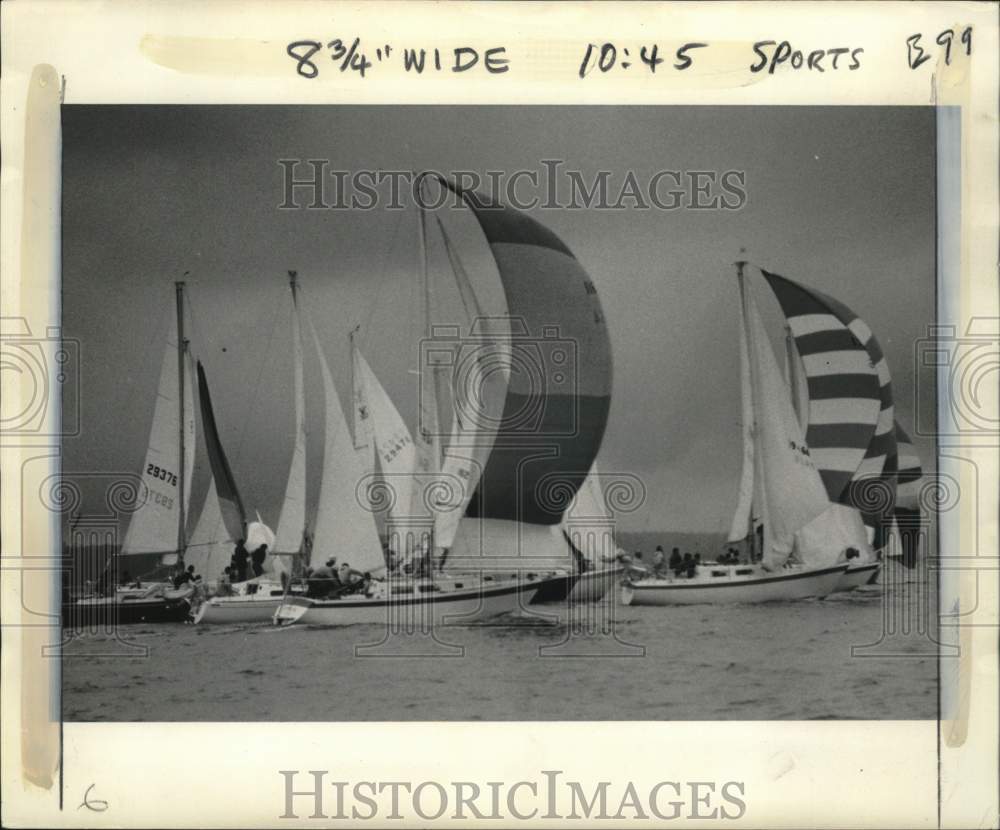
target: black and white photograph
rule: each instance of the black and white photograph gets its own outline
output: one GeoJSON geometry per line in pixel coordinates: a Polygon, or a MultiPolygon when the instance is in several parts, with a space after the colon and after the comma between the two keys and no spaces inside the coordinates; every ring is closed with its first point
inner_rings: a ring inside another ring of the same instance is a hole
{"type": "Polygon", "coordinates": [[[77,376],[64,397],[64,420],[79,418],[79,433],[64,441],[65,555],[74,579],[64,580],[63,716],[68,720],[244,721],[929,719],[938,715],[935,551],[936,531],[926,482],[936,463],[934,378],[916,370],[921,345],[933,335],[936,309],[936,113],[932,107],[72,106],[63,107],[63,336],[78,344],[77,376]]]}
{"type": "Polygon", "coordinates": [[[824,827],[998,827],[1000,372],[1000,64],[996,9],[979,2],[842,3],[564,2],[377,0],[181,4],[170,0],[16,0],[0,5],[0,385],[0,823],[5,827],[824,827]]]}

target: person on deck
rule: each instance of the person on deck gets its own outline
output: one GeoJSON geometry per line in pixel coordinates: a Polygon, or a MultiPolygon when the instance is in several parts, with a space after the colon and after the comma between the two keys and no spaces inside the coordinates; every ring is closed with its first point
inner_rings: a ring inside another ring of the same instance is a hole
{"type": "Polygon", "coordinates": [[[307,596],[311,598],[323,598],[329,595],[340,584],[334,569],[336,558],[331,556],[324,564],[307,573],[307,596]]]}
{"type": "Polygon", "coordinates": [[[693,560],[690,553],[686,552],[675,575],[689,577],[693,575],[693,560]]]}
{"type": "Polygon", "coordinates": [[[267,544],[263,544],[254,550],[251,556],[252,560],[252,566],[254,577],[260,577],[264,571],[263,565],[267,554],[267,544]]]}
{"type": "Polygon", "coordinates": [[[217,596],[228,596],[232,595],[231,567],[226,567],[224,570],[217,583],[217,596]]]}
{"type": "Polygon", "coordinates": [[[195,576],[194,569],[195,571],[194,565],[189,565],[186,570],[174,578],[173,582],[175,590],[186,584],[194,581],[195,576]]]}
{"type": "Polygon", "coordinates": [[[658,578],[662,578],[666,576],[666,557],[662,547],[658,545],[655,550],[653,557],[652,564],[654,577],[658,578]]]}
{"type": "Polygon", "coordinates": [[[241,582],[246,581],[247,574],[249,554],[245,546],[245,539],[238,540],[233,556],[232,564],[235,566],[236,577],[236,581],[241,582]]]}
{"type": "Polygon", "coordinates": [[[669,568],[676,574],[678,572],[682,560],[679,548],[673,547],[668,563],[669,568]]]}
{"type": "Polygon", "coordinates": [[[364,574],[350,567],[349,563],[344,562],[340,567],[338,576],[341,587],[340,594],[344,595],[357,592],[363,585],[364,574]]]}

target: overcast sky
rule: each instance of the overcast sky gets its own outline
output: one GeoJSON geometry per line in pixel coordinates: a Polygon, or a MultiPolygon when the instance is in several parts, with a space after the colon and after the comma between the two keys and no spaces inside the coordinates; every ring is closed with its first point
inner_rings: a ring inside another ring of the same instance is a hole
{"type": "MultiPolygon", "coordinates": [[[[339,170],[537,171],[544,180],[543,159],[560,159],[587,179],[607,169],[613,195],[630,169],[643,184],[658,171],[745,171],[746,204],[741,210],[531,210],[532,215],[559,235],[591,275],[601,297],[613,346],[613,408],[598,461],[604,472],[635,472],[647,483],[648,504],[622,521],[626,530],[722,531],[734,510],[740,458],[736,287],[732,264],[743,246],[752,262],[841,299],[869,323],[887,353],[901,422],[914,422],[913,346],[934,319],[934,111],[927,108],[513,107],[64,107],[63,273],[65,335],[81,340],[81,436],[65,441],[65,473],[139,471],[145,452],[174,281],[187,276],[192,347],[206,366],[223,440],[246,503],[275,526],[292,444],[288,268],[295,268],[344,401],[349,400],[348,330],[361,322],[364,353],[412,426],[415,405],[418,267],[415,211],[277,210],[282,198],[281,158],[320,158],[339,170]]],[[[471,277],[489,305],[497,297],[496,273],[470,217],[451,211],[446,217],[471,277]]],[[[306,371],[310,428],[320,446],[319,376],[312,355],[306,371]]],[[[432,236],[431,259],[444,310],[450,306],[440,242],[432,236]]],[[[94,487],[85,492],[84,511],[101,511],[103,495],[94,487]]],[[[933,399],[925,393],[919,401],[924,419],[933,417],[933,399]]],[[[196,478],[194,511],[204,490],[204,472],[196,478]]],[[[757,298],[771,303],[760,281],[757,298]]]]}

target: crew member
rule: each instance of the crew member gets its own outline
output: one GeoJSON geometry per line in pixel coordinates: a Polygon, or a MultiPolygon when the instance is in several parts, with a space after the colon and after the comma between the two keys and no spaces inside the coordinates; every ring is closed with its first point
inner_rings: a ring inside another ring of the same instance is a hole
{"type": "Polygon", "coordinates": [[[655,550],[652,562],[654,578],[662,578],[666,576],[666,558],[662,546],[658,545],[655,550]]]}
{"type": "Polygon", "coordinates": [[[252,558],[252,566],[254,577],[258,577],[262,575],[264,571],[263,564],[266,558],[267,550],[267,544],[262,544],[254,550],[251,556],[252,558]]]}
{"type": "Polygon", "coordinates": [[[235,566],[236,580],[243,583],[247,578],[247,574],[249,554],[245,546],[245,539],[238,540],[233,556],[232,564],[235,566]]]}

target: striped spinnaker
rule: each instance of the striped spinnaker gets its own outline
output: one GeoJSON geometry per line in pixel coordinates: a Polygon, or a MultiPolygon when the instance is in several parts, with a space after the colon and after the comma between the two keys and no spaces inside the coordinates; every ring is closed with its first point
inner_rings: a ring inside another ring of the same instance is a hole
{"type": "Polygon", "coordinates": [[[591,468],[603,438],[610,406],[611,358],[609,337],[597,292],[588,275],[566,245],[552,231],[521,212],[479,194],[442,180],[445,186],[461,196],[477,218],[495,260],[506,297],[510,318],[510,374],[503,411],[494,444],[476,491],[465,513],[471,518],[500,519],[543,525],[557,525],[591,468]]]}
{"type": "Polygon", "coordinates": [[[809,395],[808,425],[806,439],[821,472],[830,500],[858,508],[874,534],[873,547],[880,549],[884,544],[895,494],[896,446],[891,376],[882,349],[868,325],[843,303],[778,275],[761,269],[784,312],[805,370],[809,395]]]}

